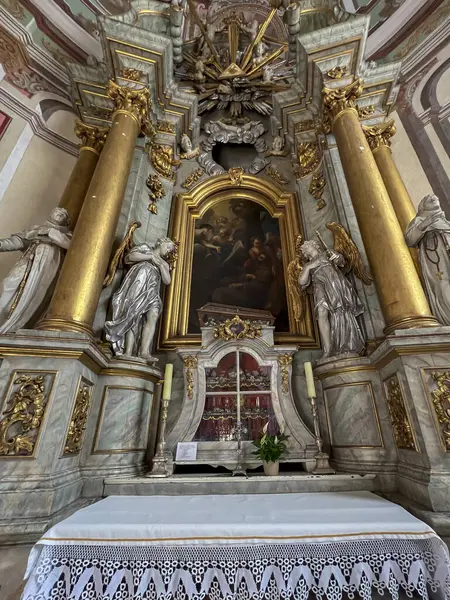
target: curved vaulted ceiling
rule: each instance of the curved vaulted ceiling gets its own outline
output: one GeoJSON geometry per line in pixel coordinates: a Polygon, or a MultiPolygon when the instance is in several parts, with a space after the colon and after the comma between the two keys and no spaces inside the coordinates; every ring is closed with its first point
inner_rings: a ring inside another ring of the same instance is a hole
{"type": "MultiPolygon", "coordinates": [[[[69,62],[94,65],[103,58],[96,20],[99,15],[118,15],[130,10],[132,0],[0,0],[0,62],[9,82],[30,96],[39,91],[51,92],[61,96],[68,96],[68,80],[66,66],[69,62]]],[[[450,0],[341,0],[341,7],[351,13],[371,15],[370,33],[366,49],[366,58],[381,60],[403,60],[430,36],[450,14],[450,0]]],[[[220,10],[231,4],[238,10],[251,10],[261,22],[269,2],[261,0],[225,0],[218,3],[220,10]]],[[[194,0],[198,14],[206,14],[212,0],[194,0]]],[[[162,18],[158,18],[152,26],[154,33],[165,33],[164,29],[169,25],[162,18]]],[[[185,34],[187,39],[194,28],[192,19],[188,19],[185,34]]],[[[278,28],[283,27],[280,19],[278,28]]],[[[320,13],[315,18],[320,20],[320,13]]]]}

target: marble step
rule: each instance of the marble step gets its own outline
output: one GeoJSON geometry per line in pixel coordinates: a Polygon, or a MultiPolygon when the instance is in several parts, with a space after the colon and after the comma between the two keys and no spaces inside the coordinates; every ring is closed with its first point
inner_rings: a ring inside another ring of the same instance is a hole
{"type": "Polygon", "coordinates": [[[134,477],[112,477],[104,479],[104,495],[194,495],[217,494],[261,494],[280,493],[362,491],[374,491],[376,475],[372,474],[361,475],[340,473],[332,475],[294,474],[283,473],[278,476],[252,475],[247,479],[241,476],[233,477],[227,474],[221,475],[176,475],[166,478],[134,477]]]}

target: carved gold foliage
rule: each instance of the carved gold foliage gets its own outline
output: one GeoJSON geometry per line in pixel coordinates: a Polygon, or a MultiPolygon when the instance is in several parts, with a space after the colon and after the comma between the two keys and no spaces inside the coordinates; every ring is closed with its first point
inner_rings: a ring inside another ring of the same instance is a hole
{"type": "Polygon", "coordinates": [[[139,82],[141,79],[142,75],[142,71],[139,70],[134,68],[123,68],[121,72],[120,71],[120,76],[124,78],[132,81],[139,82]]]}
{"type": "Polygon", "coordinates": [[[229,319],[218,325],[214,330],[214,338],[219,338],[225,341],[241,339],[254,339],[261,336],[262,334],[261,326],[254,324],[248,320],[242,320],[237,314],[231,319],[229,319]]]}
{"type": "Polygon", "coordinates": [[[109,129],[107,128],[101,128],[85,124],[81,121],[77,119],[74,129],[75,134],[81,141],[82,147],[91,147],[99,153],[102,149],[107,137],[109,129]]]}
{"type": "Polygon", "coordinates": [[[320,155],[319,145],[314,142],[304,142],[299,144],[297,152],[300,168],[300,177],[304,177],[308,175],[314,171],[320,163],[321,156],[320,155]]]}
{"type": "Polygon", "coordinates": [[[174,271],[175,265],[179,257],[179,253],[180,241],[176,240],[177,239],[172,239],[173,244],[173,248],[169,253],[164,256],[164,260],[169,264],[170,271],[174,271]]]}
{"type": "Polygon", "coordinates": [[[396,133],[396,129],[395,124],[393,120],[390,120],[380,125],[366,126],[363,125],[362,127],[369,145],[372,150],[374,150],[383,146],[390,147],[391,144],[390,139],[396,133]]]}
{"type": "Polygon", "coordinates": [[[386,388],[387,402],[396,444],[399,449],[406,449],[417,450],[413,434],[398,378],[394,376],[385,385],[386,388]]]}
{"type": "Polygon", "coordinates": [[[281,174],[276,167],[270,166],[269,165],[266,169],[266,174],[270,177],[277,183],[283,185],[288,183],[290,181],[281,175],[281,174]]]}
{"type": "Polygon", "coordinates": [[[173,180],[174,178],[173,168],[179,166],[180,161],[174,158],[174,151],[172,146],[160,144],[152,144],[150,148],[150,160],[155,170],[166,179],[173,180]]]}
{"type": "Polygon", "coordinates": [[[440,427],[440,431],[446,452],[450,452],[450,371],[443,372],[432,372],[431,376],[438,388],[431,392],[432,401],[440,427]]]}
{"type": "Polygon", "coordinates": [[[160,120],[158,121],[157,122],[157,131],[162,133],[175,134],[176,132],[176,125],[168,121],[164,121],[160,120]]]}
{"type": "Polygon", "coordinates": [[[286,354],[279,355],[278,359],[281,369],[281,377],[282,393],[289,393],[289,366],[291,365],[293,358],[291,354],[286,354]]]}
{"type": "Polygon", "coordinates": [[[72,455],[77,454],[81,451],[84,433],[86,428],[92,395],[93,385],[87,381],[81,378],[78,388],[75,402],[64,447],[64,455],[72,455]]]}
{"type": "Polygon", "coordinates": [[[242,182],[242,178],[244,173],[244,169],[241,167],[233,167],[228,170],[228,172],[230,179],[232,183],[238,186],[240,186],[242,182]]]}
{"type": "Polygon", "coordinates": [[[188,189],[197,181],[198,181],[206,171],[201,167],[191,172],[183,182],[182,184],[181,184],[183,188],[188,189]]]}
{"type": "Polygon", "coordinates": [[[332,117],[336,117],[341,111],[351,108],[355,109],[355,101],[361,94],[363,89],[363,85],[360,79],[356,79],[355,81],[345,86],[338,88],[329,88],[325,87],[323,90],[325,108],[328,110],[332,117]]]}
{"type": "Polygon", "coordinates": [[[31,372],[15,372],[12,379],[12,383],[8,393],[0,419],[0,456],[7,456],[30,457],[34,455],[35,447],[55,376],[54,372],[41,373],[31,372]]]}
{"type": "Polygon", "coordinates": [[[185,368],[186,384],[186,392],[189,399],[192,400],[194,393],[194,369],[196,368],[198,360],[196,356],[192,355],[188,355],[183,357],[184,364],[185,368]]]}
{"type": "Polygon", "coordinates": [[[107,91],[108,96],[114,101],[114,110],[126,112],[132,114],[139,122],[142,132],[148,135],[154,134],[153,128],[149,116],[149,111],[151,106],[151,102],[149,90],[143,86],[141,89],[133,89],[126,86],[121,86],[110,80],[108,84],[107,91]]]}
{"type": "Polygon", "coordinates": [[[296,122],[295,129],[295,133],[299,133],[312,130],[315,128],[314,121],[312,120],[305,120],[297,123],[296,122]]]}
{"type": "Polygon", "coordinates": [[[158,176],[154,174],[148,177],[146,181],[146,185],[149,191],[149,195],[150,203],[147,209],[154,214],[158,212],[156,203],[159,199],[163,198],[166,192],[162,183],[158,176]]]}
{"type": "Polygon", "coordinates": [[[343,76],[347,74],[347,67],[348,66],[345,65],[341,66],[336,66],[329,70],[326,74],[329,78],[334,79],[339,79],[343,77],[343,76]]]}
{"type": "Polygon", "coordinates": [[[365,119],[372,115],[375,111],[375,106],[373,105],[369,105],[365,106],[359,106],[357,107],[358,115],[360,119],[365,119]]]}
{"type": "Polygon", "coordinates": [[[313,175],[308,191],[317,201],[317,210],[323,209],[326,205],[326,203],[322,196],[323,194],[326,183],[322,170],[317,170],[313,175]]]}

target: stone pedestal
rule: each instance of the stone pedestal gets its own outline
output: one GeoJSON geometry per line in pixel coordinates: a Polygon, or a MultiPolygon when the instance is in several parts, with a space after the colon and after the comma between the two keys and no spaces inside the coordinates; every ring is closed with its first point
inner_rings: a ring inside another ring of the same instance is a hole
{"type": "Polygon", "coordinates": [[[322,426],[322,430],[329,440],[333,464],[339,472],[378,473],[381,486],[388,489],[393,487],[396,467],[396,452],[388,413],[378,372],[367,357],[330,359],[314,369],[314,374],[321,381],[323,402],[326,421],[322,426]]]}
{"type": "Polygon", "coordinates": [[[0,336],[0,402],[0,465],[2,472],[0,483],[0,542],[33,540],[42,533],[54,519],[80,500],[82,496],[102,496],[103,477],[114,474],[129,475],[141,472],[145,463],[155,384],[161,377],[160,370],[141,363],[127,363],[109,359],[90,338],[81,334],[62,332],[22,331],[17,334],[0,336]]]}
{"type": "Polygon", "coordinates": [[[450,394],[450,326],[423,330],[398,331],[386,339],[370,358],[380,375],[390,414],[398,455],[397,489],[403,495],[412,499],[426,509],[434,511],[450,511],[450,497],[448,492],[450,484],[450,394]]]}

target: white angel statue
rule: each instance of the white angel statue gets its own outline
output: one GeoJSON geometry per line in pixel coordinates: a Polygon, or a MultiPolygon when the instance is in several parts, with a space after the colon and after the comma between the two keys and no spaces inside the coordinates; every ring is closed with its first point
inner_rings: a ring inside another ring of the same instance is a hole
{"type": "Polygon", "coordinates": [[[69,246],[72,234],[69,228],[69,214],[64,208],[56,207],[52,211],[47,221],[42,225],[33,227],[28,230],[14,234],[8,238],[0,240],[0,252],[23,251],[22,255],[2,283],[0,290],[0,333],[12,333],[22,328],[33,325],[42,316],[56,281],[65,253],[69,246]]]}
{"type": "MultiPolygon", "coordinates": [[[[156,358],[151,355],[151,349],[158,319],[162,309],[162,302],[160,296],[160,287],[161,281],[168,286],[171,281],[171,265],[175,259],[178,247],[177,243],[168,238],[161,238],[152,246],[145,244],[135,245],[129,250],[130,232],[127,237],[128,243],[123,243],[118,251],[127,252],[124,259],[125,265],[133,265],[127,272],[119,289],[114,295],[112,301],[112,319],[105,323],[105,338],[110,342],[115,356],[124,358],[137,357],[148,362],[156,362],[156,358]]],[[[117,252],[112,262],[117,266],[118,261],[117,252]]]]}
{"type": "Polygon", "coordinates": [[[303,242],[302,236],[298,236],[296,243],[296,259],[289,264],[288,269],[289,288],[293,302],[295,320],[300,320],[304,317],[306,300],[305,292],[311,290],[314,296],[314,302],[323,348],[323,359],[348,354],[360,354],[364,348],[365,342],[356,317],[363,313],[364,308],[350,282],[344,274],[346,270],[350,270],[367,285],[372,281],[363,264],[358,249],[343,227],[337,223],[331,222],[326,225],[334,233],[334,251],[327,250],[321,240],[321,244],[313,240],[303,242]]]}

